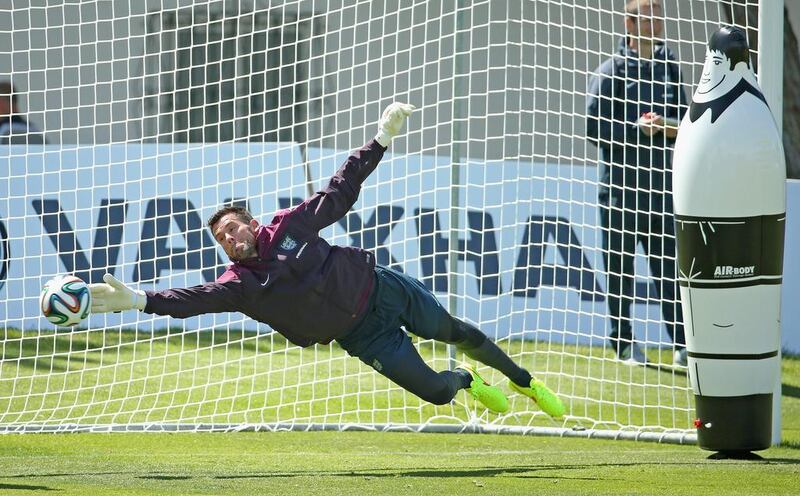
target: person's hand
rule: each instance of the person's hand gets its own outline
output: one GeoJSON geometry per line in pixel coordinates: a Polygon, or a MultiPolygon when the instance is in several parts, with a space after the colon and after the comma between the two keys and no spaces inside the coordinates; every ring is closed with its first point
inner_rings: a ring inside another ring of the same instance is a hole
{"type": "Polygon", "coordinates": [[[679,129],[681,123],[680,119],[675,118],[663,117],[664,131],[667,138],[673,139],[677,137],[679,129]]]}
{"type": "Polygon", "coordinates": [[[386,107],[378,124],[378,132],[375,137],[376,141],[384,147],[388,147],[391,141],[400,131],[407,117],[415,110],[415,106],[403,103],[395,102],[386,107]]]}
{"type": "Polygon", "coordinates": [[[133,309],[144,310],[147,300],[146,294],[140,290],[133,290],[129,288],[123,283],[107,272],[103,277],[104,283],[98,283],[90,284],[89,288],[92,298],[91,313],[119,312],[133,309]]]}
{"type": "Polygon", "coordinates": [[[647,136],[652,136],[664,130],[665,124],[663,117],[657,113],[651,112],[647,112],[638,120],[637,124],[641,132],[647,136]]]}

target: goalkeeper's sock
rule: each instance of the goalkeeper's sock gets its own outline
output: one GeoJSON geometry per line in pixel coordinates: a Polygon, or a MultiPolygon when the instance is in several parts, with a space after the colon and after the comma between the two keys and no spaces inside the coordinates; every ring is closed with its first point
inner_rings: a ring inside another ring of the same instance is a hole
{"type": "Polygon", "coordinates": [[[472,377],[471,373],[464,369],[460,368],[456,368],[451,372],[455,375],[455,379],[458,383],[458,389],[467,389],[471,387],[472,377]]]}
{"type": "Polygon", "coordinates": [[[531,376],[528,371],[520,367],[502,350],[491,340],[484,336],[483,342],[476,347],[470,348],[458,345],[458,349],[464,352],[470,358],[499,371],[515,383],[526,387],[531,382],[531,376]]]}
{"type": "Polygon", "coordinates": [[[520,368],[521,371],[518,376],[514,378],[510,378],[511,382],[519,386],[524,387],[528,387],[533,379],[531,375],[527,370],[520,368]]]}
{"type": "Polygon", "coordinates": [[[499,371],[515,383],[523,387],[528,387],[532,378],[528,371],[519,366],[501,349],[475,326],[452,316],[448,314],[442,322],[437,339],[448,343],[455,344],[458,350],[462,352],[472,359],[499,371]]]}

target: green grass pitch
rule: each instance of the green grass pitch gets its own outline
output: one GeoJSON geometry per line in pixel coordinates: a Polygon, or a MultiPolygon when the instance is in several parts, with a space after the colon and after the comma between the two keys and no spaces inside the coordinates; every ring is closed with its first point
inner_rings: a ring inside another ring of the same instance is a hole
{"type": "MultiPolygon", "coordinates": [[[[0,435],[0,494],[404,494],[797,494],[800,477],[800,358],[783,358],[783,445],[762,452],[765,461],[714,461],[696,447],[650,443],[499,435],[347,432],[247,432],[241,433],[0,435]]],[[[232,333],[164,333],[153,336],[116,330],[36,335],[0,329],[0,423],[81,421],[91,423],[166,422],[189,418],[196,422],[278,422],[298,417],[302,422],[417,422],[432,414],[463,421],[473,406],[465,396],[452,406],[435,407],[414,401],[335,347],[300,352],[271,337],[232,333]]],[[[683,376],[667,371],[620,366],[602,358],[602,350],[579,349],[573,345],[503,342],[503,346],[572,398],[567,404],[574,417],[566,425],[586,425],[589,417],[601,419],[597,427],[618,428],[639,423],[685,428],[691,413],[683,376]]],[[[553,425],[515,398],[511,407],[521,413],[507,419],[506,424],[553,425]]],[[[425,345],[422,352],[438,368],[446,366],[444,351],[425,345]]]]}

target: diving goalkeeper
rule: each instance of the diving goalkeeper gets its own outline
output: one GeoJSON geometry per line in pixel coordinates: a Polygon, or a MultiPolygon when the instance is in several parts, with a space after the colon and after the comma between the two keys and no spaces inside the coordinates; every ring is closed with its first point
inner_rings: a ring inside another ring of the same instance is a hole
{"type": "Polygon", "coordinates": [[[269,223],[261,225],[244,207],[226,206],[212,215],[207,225],[233,264],[214,282],[186,288],[157,291],[133,290],[107,273],[103,283],[91,284],[92,313],[113,312],[135,309],[146,313],[183,318],[209,313],[239,312],[268,325],[296,345],[304,347],[336,340],[349,355],[355,356],[398,385],[426,401],[439,405],[449,403],[460,389],[465,389],[488,409],[500,413],[508,411],[508,399],[500,388],[487,384],[469,364],[436,373],[423,360],[402,328],[418,336],[452,344],[472,359],[499,370],[510,379],[509,388],[532,399],[546,413],[556,418],[564,414],[564,405],[552,391],[518,365],[479,329],[450,315],[420,281],[400,272],[376,265],[373,253],[356,247],[330,246],[318,232],[345,216],[357,199],[362,183],[377,166],[389,144],[414,109],[413,105],[393,103],[384,110],[376,137],[351,154],[323,189],[293,208],[278,211],[269,223]]]}

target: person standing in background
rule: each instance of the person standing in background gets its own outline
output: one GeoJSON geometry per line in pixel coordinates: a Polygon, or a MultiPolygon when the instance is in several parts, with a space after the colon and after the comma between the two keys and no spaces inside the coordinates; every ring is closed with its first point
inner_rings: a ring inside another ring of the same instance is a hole
{"type": "Polygon", "coordinates": [[[0,145],[39,145],[46,144],[45,135],[32,124],[27,121],[19,109],[18,98],[18,92],[11,81],[0,81],[0,145]]]}
{"type": "Polygon", "coordinates": [[[651,272],[654,277],[667,330],[674,344],[673,364],[685,366],[687,362],[681,305],[677,299],[675,234],[674,229],[671,170],[672,152],[680,121],[687,110],[687,98],[681,86],[682,77],[676,57],[663,41],[663,7],[660,0],[630,0],[625,7],[625,35],[614,55],[603,62],[590,79],[587,93],[587,138],[599,148],[601,168],[599,192],[599,203],[607,281],[607,298],[612,330],[608,340],[619,359],[641,364],[647,363],[646,351],[634,340],[630,308],[635,298],[634,261],[637,243],[641,243],[647,256],[651,272]]]}

